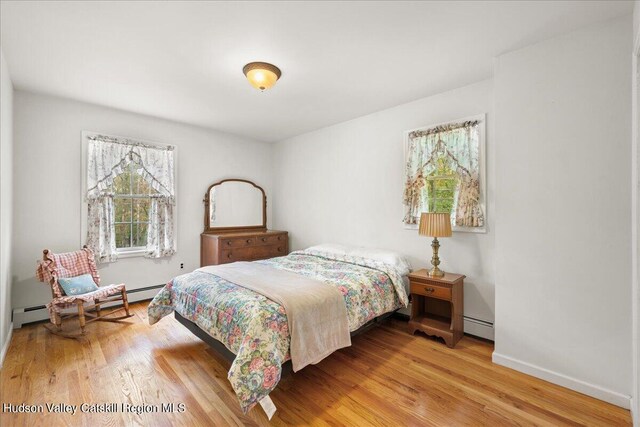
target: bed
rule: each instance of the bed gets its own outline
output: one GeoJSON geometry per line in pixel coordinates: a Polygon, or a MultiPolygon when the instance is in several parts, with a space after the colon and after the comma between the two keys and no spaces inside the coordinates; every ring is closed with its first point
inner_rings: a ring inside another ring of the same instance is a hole
{"type": "MultiPolygon", "coordinates": [[[[241,408],[245,413],[258,403],[263,403],[282,377],[282,366],[291,359],[291,335],[286,311],[282,305],[256,291],[225,279],[203,268],[173,279],[161,290],[148,307],[149,323],[153,324],[172,313],[186,326],[199,336],[204,338],[203,331],[235,356],[228,374],[228,378],[237,396],[241,408]]],[[[291,253],[287,256],[252,262],[273,272],[287,272],[322,282],[340,294],[345,305],[349,332],[357,331],[374,319],[408,305],[405,277],[409,270],[408,263],[395,256],[348,251],[329,244],[291,253]]],[[[320,306],[312,306],[315,312],[320,306]]]]}

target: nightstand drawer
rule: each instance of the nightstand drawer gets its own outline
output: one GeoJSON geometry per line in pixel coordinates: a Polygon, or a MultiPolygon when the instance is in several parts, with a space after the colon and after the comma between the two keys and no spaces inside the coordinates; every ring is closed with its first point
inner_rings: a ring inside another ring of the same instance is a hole
{"type": "Polygon", "coordinates": [[[451,296],[451,289],[447,287],[443,287],[431,284],[426,284],[411,282],[411,293],[450,301],[452,297],[451,296]]]}

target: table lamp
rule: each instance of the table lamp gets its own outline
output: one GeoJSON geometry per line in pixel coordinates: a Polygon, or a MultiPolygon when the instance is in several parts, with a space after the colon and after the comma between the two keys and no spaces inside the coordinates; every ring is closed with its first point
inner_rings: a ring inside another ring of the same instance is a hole
{"type": "Polygon", "coordinates": [[[419,234],[425,236],[434,237],[431,246],[433,251],[433,255],[431,261],[433,268],[427,273],[432,277],[440,277],[444,276],[444,272],[438,268],[440,261],[438,256],[439,244],[438,237],[449,237],[452,235],[450,213],[422,213],[421,215],[419,227],[419,234]]]}

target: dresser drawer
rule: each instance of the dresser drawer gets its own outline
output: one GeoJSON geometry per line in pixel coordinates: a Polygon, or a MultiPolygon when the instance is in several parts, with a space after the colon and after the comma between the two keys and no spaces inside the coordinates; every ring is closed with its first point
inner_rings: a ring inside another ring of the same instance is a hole
{"type": "Polygon", "coordinates": [[[253,246],[231,249],[223,249],[221,252],[221,263],[239,261],[261,259],[287,255],[287,249],[285,244],[279,245],[267,245],[253,246]]]}
{"type": "Polygon", "coordinates": [[[259,239],[253,236],[249,237],[224,239],[220,239],[220,244],[222,249],[231,248],[239,248],[251,246],[258,244],[259,239]]]}
{"type": "Polygon", "coordinates": [[[287,236],[283,234],[278,235],[250,236],[251,237],[236,238],[220,239],[221,249],[236,248],[241,248],[253,246],[273,245],[284,244],[287,240],[287,236]]]}
{"type": "Polygon", "coordinates": [[[283,234],[277,234],[279,235],[256,236],[255,241],[255,245],[279,245],[277,244],[283,245],[287,240],[287,236],[283,234]]]}
{"type": "Polygon", "coordinates": [[[412,294],[416,294],[450,301],[452,297],[451,296],[451,289],[447,287],[435,285],[427,283],[421,283],[411,282],[410,290],[412,294]]]}

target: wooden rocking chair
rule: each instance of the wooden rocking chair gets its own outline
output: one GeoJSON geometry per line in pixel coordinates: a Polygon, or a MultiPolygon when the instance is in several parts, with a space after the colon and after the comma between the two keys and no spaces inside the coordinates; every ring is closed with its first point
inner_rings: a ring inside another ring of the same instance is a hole
{"type": "Polygon", "coordinates": [[[86,324],[96,321],[118,322],[133,316],[129,311],[126,289],[124,284],[99,286],[100,278],[96,265],[93,251],[84,246],[82,250],[67,253],[55,254],[46,249],[43,252],[43,260],[38,263],[36,275],[39,281],[48,283],[51,287],[53,299],[47,306],[51,322],[55,327],[44,325],[51,333],[68,338],[76,338],[84,336],[86,324]],[[58,282],[58,278],[68,278],[75,277],[90,273],[99,290],[77,295],[66,295],[58,282]],[[77,327],[67,333],[62,330],[63,320],[68,320],[78,317],[80,333],[77,333],[77,327]],[[101,305],[115,301],[122,301],[123,307],[112,309],[105,313],[101,309],[101,305]],[[107,317],[124,310],[126,314],[118,317],[107,317]],[[72,307],[77,307],[77,312],[65,312],[65,310],[72,307]]]}

